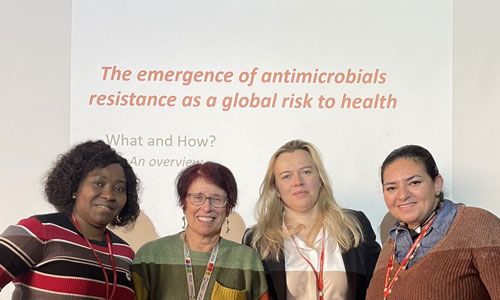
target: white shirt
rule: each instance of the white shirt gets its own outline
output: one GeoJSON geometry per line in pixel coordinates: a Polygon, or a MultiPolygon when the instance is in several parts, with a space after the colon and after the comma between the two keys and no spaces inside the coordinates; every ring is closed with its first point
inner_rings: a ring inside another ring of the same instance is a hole
{"type": "MultiPolygon", "coordinates": [[[[321,251],[322,246],[323,230],[321,229],[314,242],[314,249],[309,247],[298,237],[294,235],[297,246],[296,247],[291,238],[284,240],[285,265],[287,288],[287,299],[292,300],[304,300],[319,299],[316,280],[314,273],[310,266],[298,252],[297,247],[304,257],[308,259],[314,267],[319,275],[321,251]]],[[[346,299],[348,285],[344,263],[338,243],[326,232],[324,263],[323,269],[324,269],[323,277],[324,285],[323,291],[325,300],[342,300],[346,299]]]]}

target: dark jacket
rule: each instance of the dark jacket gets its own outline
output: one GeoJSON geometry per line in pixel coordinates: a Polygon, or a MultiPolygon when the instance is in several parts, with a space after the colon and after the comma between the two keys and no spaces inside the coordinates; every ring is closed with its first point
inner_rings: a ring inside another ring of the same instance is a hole
{"type": "MultiPolygon", "coordinates": [[[[364,239],[356,248],[352,248],[348,251],[342,254],[347,276],[348,286],[347,299],[352,300],[364,300],[369,283],[380,251],[380,246],[375,240],[376,237],[369,221],[363,212],[349,210],[357,218],[362,229],[364,239]]],[[[262,260],[265,271],[269,292],[272,298],[276,300],[286,300],[286,279],[284,259],[284,255],[282,251],[278,261],[272,258],[262,260]]],[[[254,226],[246,231],[243,237],[243,243],[250,246],[254,232],[254,226]]]]}

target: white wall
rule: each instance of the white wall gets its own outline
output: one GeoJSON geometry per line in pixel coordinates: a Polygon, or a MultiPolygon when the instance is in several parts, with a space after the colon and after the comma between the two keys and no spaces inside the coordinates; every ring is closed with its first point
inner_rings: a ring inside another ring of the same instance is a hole
{"type": "MultiPolygon", "coordinates": [[[[63,0],[0,0],[0,171],[0,202],[2,207],[0,211],[0,232],[9,224],[16,223],[21,218],[35,214],[53,211],[52,207],[43,199],[42,177],[58,154],[65,151],[69,145],[69,106],[70,84],[70,56],[71,2],[63,0]]],[[[0,299],[4,300],[9,299],[13,285],[9,284],[0,294],[0,299]]]]}
{"type": "Polygon", "coordinates": [[[498,17],[498,13],[500,6],[499,2],[494,0],[482,0],[473,2],[460,0],[454,2],[454,29],[453,130],[453,199],[457,202],[462,202],[466,204],[473,202],[475,206],[486,208],[500,216],[500,187],[498,183],[500,166],[500,120],[499,116],[500,108],[500,21],[498,17]]]}
{"type": "Polygon", "coordinates": [[[9,1],[1,0],[0,15],[0,99],[1,103],[0,118],[1,133],[0,164],[0,188],[3,192],[0,201],[4,207],[0,213],[1,228],[11,223],[17,222],[20,217],[52,210],[51,206],[46,205],[42,197],[42,177],[58,154],[66,150],[69,145],[69,106],[70,84],[70,35],[71,17],[70,2],[58,0],[42,1],[9,1]]]}
{"type": "MultiPolygon", "coordinates": [[[[0,144],[0,188],[1,192],[0,230],[26,216],[53,210],[45,201],[43,195],[42,177],[58,154],[67,150],[69,145],[70,45],[71,15],[71,2],[66,0],[0,0],[0,144]]],[[[454,46],[453,163],[453,200],[486,208],[500,216],[500,188],[497,183],[500,166],[498,155],[500,151],[500,122],[498,116],[500,105],[498,98],[500,78],[500,21],[496,15],[500,8],[500,4],[493,0],[481,0],[473,2],[462,0],[455,0],[454,5],[454,46]]],[[[10,299],[10,286],[0,293],[0,299],[10,299]]]]}

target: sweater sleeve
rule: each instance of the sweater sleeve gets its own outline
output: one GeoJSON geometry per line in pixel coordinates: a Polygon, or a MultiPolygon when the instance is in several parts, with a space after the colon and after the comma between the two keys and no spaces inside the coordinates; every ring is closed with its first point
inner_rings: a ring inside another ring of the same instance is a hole
{"type": "Polygon", "coordinates": [[[488,291],[492,300],[500,300],[500,219],[496,217],[496,216],[484,210],[478,212],[482,215],[476,220],[474,227],[483,229],[478,232],[476,236],[481,236],[472,251],[474,265],[478,272],[481,280],[488,291]]]}
{"type": "MultiPolygon", "coordinates": [[[[145,244],[137,251],[131,268],[136,300],[163,299],[188,299],[188,291],[186,279],[182,244],[178,234],[170,236],[163,237],[145,244]]],[[[203,275],[205,268],[201,272],[203,275]]]]}
{"type": "Polygon", "coordinates": [[[131,269],[135,294],[135,300],[148,300],[150,293],[150,278],[149,265],[143,260],[142,255],[141,249],[140,248],[134,259],[131,269]]]}
{"type": "Polygon", "coordinates": [[[244,233],[242,237],[242,242],[240,242],[244,245],[251,247],[251,245],[254,233],[255,227],[250,227],[252,228],[247,228],[244,233]]]}
{"type": "Polygon", "coordinates": [[[234,242],[221,239],[219,255],[217,259],[214,275],[218,283],[225,288],[217,287],[212,295],[212,299],[226,299],[236,299],[255,300],[268,299],[268,290],[266,277],[260,257],[254,249],[234,242]],[[231,294],[231,298],[223,298],[228,296],[231,294]],[[227,290],[222,293],[218,291],[227,290]]]}
{"type": "Polygon", "coordinates": [[[250,296],[249,299],[254,300],[262,300],[269,299],[268,289],[266,277],[262,264],[260,257],[256,251],[252,248],[248,247],[247,251],[252,254],[247,256],[251,256],[251,263],[252,267],[251,276],[252,277],[250,286],[248,286],[248,290],[252,292],[250,296]]]}
{"type": "Polygon", "coordinates": [[[16,277],[22,274],[32,268],[43,259],[45,246],[46,237],[45,228],[38,219],[34,218],[22,219],[17,225],[10,225],[0,236],[0,289],[10,282],[16,277]]]}

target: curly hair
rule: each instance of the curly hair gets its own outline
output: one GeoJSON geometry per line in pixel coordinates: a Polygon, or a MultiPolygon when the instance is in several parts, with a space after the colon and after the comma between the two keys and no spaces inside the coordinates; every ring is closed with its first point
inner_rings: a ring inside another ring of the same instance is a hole
{"type": "Polygon", "coordinates": [[[117,163],[122,166],[125,173],[126,181],[126,192],[127,200],[125,205],[118,216],[119,220],[116,219],[110,224],[116,226],[124,226],[135,222],[140,213],[138,196],[139,188],[139,180],[126,159],[121,156],[112,148],[101,140],[89,141],[76,145],[66,153],[60,155],[47,175],[45,183],[45,192],[47,199],[58,211],[72,215],[76,200],[71,197],[76,193],[81,182],[86,176],[90,172],[96,169],[104,168],[109,165],[117,163]]]}

